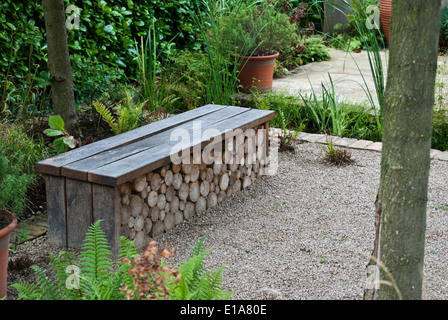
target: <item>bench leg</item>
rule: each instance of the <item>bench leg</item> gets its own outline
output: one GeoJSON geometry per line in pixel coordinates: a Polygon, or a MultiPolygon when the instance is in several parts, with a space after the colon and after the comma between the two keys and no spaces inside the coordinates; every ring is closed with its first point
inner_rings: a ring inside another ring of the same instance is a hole
{"type": "Polygon", "coordinates": [[[93,221],[102,220],[100,224],[101,229],[105,232],[107,241],[111,246],[112,251],[114,255],[118,255],[118,251],[120,246],[120,209],[121,207],[120,194],[117,187],[110,187],[96,184],[92,184],[93,221]]]}
{"type": "Polygon", "coordinates": [[[65,184],[67,222],[67,246],[71,248],[80,249],[82,245],[89,227],[93,223],[92,202],[92,184],[87,182],[66,178],[65,184]]]}
{"type": "Polygon", "coordinates": [[[48,223],[48,240],[52,245],[67,247],[66,226],[66,216],[65,193],[65,179],[66,178],[48,175],[45,177],[47,201],[48,223]]]}

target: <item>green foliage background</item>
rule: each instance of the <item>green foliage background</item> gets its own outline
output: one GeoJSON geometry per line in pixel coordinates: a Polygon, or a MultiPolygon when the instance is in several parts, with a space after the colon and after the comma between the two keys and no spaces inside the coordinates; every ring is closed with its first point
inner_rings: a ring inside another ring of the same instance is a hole
{"type": "MultiPolygon", "coordinates": [[[[102,64],[109,68],[116,68],[120,70],[119,74],[133,77],[135,73],[136,63],[134,59],[138,53],[134,52],[135,43],[140,41],[140,36],[145,35],[150,27],[153,17],[157,17],[155,23],[158,33],[160,46],[162,51],[174,50],[167,43],[176,36],[175,42],[180,46],[193,43],[194,27],[189,18],[188,13],[193,4],[191,0],[141,0],[137,1],[129,0],[92,0],[74,1],[64,0],[66,6],[75,5],[80,9],[80,29],[67,30],[70,55],[72,59],[75,85],[81,82],[86,59],[92,65],[102,64]]],[[[9,74],[19,78],[24,77],[30,72],[34,72],[36,66],[40,66],[36,85],[43,87],[47,85],[47,64],[45,26],[43,9],[40,1],[23,0],[25,1],[5,0],[0,3],[0,74],[4,75],[9,74]]]]}

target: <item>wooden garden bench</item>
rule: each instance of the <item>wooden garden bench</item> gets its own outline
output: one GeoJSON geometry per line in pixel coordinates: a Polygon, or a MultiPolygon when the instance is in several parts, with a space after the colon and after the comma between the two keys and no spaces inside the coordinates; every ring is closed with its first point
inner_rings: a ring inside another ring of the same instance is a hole
{"type": "Polygon", "coordinates": [[[88,227],[98,219],[103,220],[101,225],[115,254],[120,244],[119,239],[122,234],[134,240],[139,247],[186,219],[215,205],[258,178],[263,164],[260,153],[263,147],[266,152],[269,141],[269,121],[275,116],[273,111],[252,109],[230,106],[206,105],[138,128],[67,152],[37,163],[36,170],[45,174],[48,218],[48,240],[54,244],[80,249],[88,227]],[[256,153],[249,153],[248,140],[255,135],[256,153]],[[243,137],[244,154],[238,141],[239,137],[243,137]],[[213,149],[219,142],[223,149],[213,149]],[[245,159],[250,154],[253,160],[245,159]]]}

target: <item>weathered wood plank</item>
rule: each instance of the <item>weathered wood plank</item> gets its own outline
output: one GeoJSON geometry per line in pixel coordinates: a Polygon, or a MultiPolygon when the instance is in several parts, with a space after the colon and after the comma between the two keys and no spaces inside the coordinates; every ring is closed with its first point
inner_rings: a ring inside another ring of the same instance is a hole
{"type": "MultiPolygon", "coordinates": [[[[166,141],[169,141],[171,135],[174,130],[185,130],[185,133],[192,134],[195,128],[196,121],[200,121],[201,126],[210,126],[224,120],[246,112],[251,109],[232,107],[227,107],[202,116],[181,124],[173,128],[168,128],[164,131],[141,140],[125,145],[104,151],[84,159],[65,165],[61,169],[61,175],[75,179],[87,181],[89,172],[96,169],[121,159],[124,159],[134,154],[156,147],[167,148],[166,141]]],[[[150,158],[145,161],[151,161],[150,158]]]]}
{"type": "Polygon", "coordinates": [[[274,112],[265,110],[249,109],[247,111],[238,115],[209,126],[201,126],[200,130],[203,134],[207,129],[214,129],[214,133],[211,134],[208,139],[204,139],[202,134],[193,134],[187,139],[185,139],[180,143],[176,141],[166,141],[164,148],[152,148],[120,160],[114,162],[89,172],[88,180],[95,183],[103,184],[113,186],[129,181],[147,172],[149,172],[171,162],[171,155],[176,154],[172,152],[174,147],[179,150],[187,150],[199,146],[203,147],[212,140],[220,137],[224,139],[226,133],[230,132],[237,129],[245,130],[248,128],[253,127],[266,122],[274,117],[274,112]]]}
{"type": "Polygon", "coordinates": [[[52,175],[59,176],[61,172],[61,168],[65,165],[94,155],[105,150],[109,150],[121,146],[143,139],[181,124],[190,121],[207,114],[215,112],[226,107],[227,106],[213,105],[207,105],[183,113],[175,116],[164,119],[158,121],[118,135],[92,143],[88,145],[72,150],[51,158],[39,162],[34,166],[38,172],[52,175]]]}
{"type": "Polygon", "coordinates": [[[48,223],[48,239],[49,243],[59,246],[67,247],[66,228],[66,218],[65,195],[65,178],[48,175],[45,178],[47,201],[48,223]]]}
{"type": "Polygon", "coordinates": [[[96,184],[92,184],[93,221],[102,220],[100,225],[105,234],[107,240],[111,247],[114,256],[117,256],[120,245],[120,223],[121,197],[117,187],[110,187],[96,184]]]}
{"type": "MultiPolygon", "coordinates": [[[[90,183],[66,178],[66,201],[67,223],[67,247],[80,249],[84,240],[88,227],[93,223],[92,214],[92,184],[90,183]]],[[[112,201],[109,199],[104,199],[104,201],[112,201]]]]}

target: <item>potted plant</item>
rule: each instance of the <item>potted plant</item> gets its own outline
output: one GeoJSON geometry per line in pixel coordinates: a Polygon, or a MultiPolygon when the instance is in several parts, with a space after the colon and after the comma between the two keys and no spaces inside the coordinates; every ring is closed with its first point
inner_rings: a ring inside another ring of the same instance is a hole
{"type": "Polygon", "coordinates": [[[391,17],[392,9],[392,0],[381,0],[380,3],[379,7],[380,13],[380,18],[386,40],[389,45],[389,26],[391,17]]]}
{"type": "Polygon", "coordinates": [[[267,1],[263,1],[261,4],[247,6],[240,9],[232,19],[233,23],[223,24],[227,28],[223,34],[227,37],[222,43],[229,44],[234,51],[234,56],[238,57],[238,76],[241,86],[247,90],[255,87],[262,91],[269,91],[272,87],[273,73],[276,59],[282,51],[290,50],[299,41],[296,29],[296,25],[290,22],[288,15],[275,10],[275,7],[267,1]]]}
{"type": "Polygon", "coordinates": [[[14,214],[7,210],[0,209],[0,300],[6,298],[7,286],[7,269],[8,261],[9,241],[10,235],[13,230],[17,224],[17,219],[14,214]]]}

